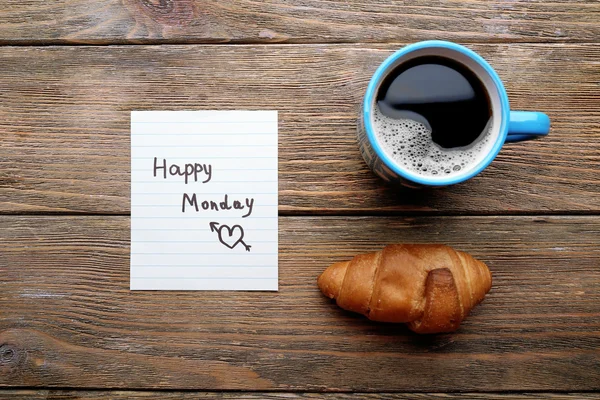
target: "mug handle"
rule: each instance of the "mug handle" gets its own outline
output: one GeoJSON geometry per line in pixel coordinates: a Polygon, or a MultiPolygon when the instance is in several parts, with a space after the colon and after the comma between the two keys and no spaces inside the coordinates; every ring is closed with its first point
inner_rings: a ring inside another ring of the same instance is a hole
{"type": "Polygon", "coordinates": [[[510,111],[510,119],[507,136],[505,142],[515,142],[533,139],[538,137],[548,135],[550,128],[550,118],[545,114],[540,112],[518,111],[510,111]]]}

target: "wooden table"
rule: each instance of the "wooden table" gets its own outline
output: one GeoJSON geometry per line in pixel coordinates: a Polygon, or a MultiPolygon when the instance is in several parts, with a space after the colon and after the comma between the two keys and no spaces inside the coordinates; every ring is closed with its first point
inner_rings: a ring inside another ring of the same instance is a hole
{"type": "Polygon", "coordinates": [[[389,1],[295,0],[245,1],[219,0],[4,0],[0,12],[0,396],[9,399],[198,399],[458,399],[600,399],[600,316],[600,1],[487,0],[389,1]],[[279,109],[280,249],[280,289],[279,293],[129,292],[130,110],[178,110],[221,109],[279,109]],[[507,145],[488,169],[468,183],[436,191],[405,191],[386,187],[365,167],[356,146],[355,129],[358,106],[369,78],[381,61],[406,43],[435,38],[460,42],[486,56],[505,82],[514,109],[547,111],[553,121],[551,135],[543,140],[507,145]],[[329,264],[395,242],[440,242],[465,250],[488,263],[495,277],[492,291],[455,334],[416,336],[404,327],[373,323],[337,308],[317,291],[315,277],[329,264]]]}

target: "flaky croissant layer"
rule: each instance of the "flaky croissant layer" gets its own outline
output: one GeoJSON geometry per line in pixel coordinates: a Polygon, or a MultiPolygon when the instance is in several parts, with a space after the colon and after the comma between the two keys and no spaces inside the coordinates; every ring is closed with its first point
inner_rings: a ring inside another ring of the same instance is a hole
{"type": "Polygon", "coordinates": [[[468,254],[443,245],[401,244],[387,246],[379,252],[357,255],[350,261],[333,264],[318,277],[318,286],[325,295],[335,300],[341,308],[360,313],[375,321],[407,323],[410,329],[418,333],[431,333],[450,332],[456,330],[473,307],[482,301],[486,293],[490,291],[492,278],[488,267],[468,254]]]}

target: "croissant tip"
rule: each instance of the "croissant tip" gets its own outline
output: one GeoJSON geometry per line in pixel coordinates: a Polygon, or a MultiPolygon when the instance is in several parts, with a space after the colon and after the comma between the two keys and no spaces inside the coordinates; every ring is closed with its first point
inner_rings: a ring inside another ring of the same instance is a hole
{"type": "Polygon", "coordinates": [[[336,298],[340,291],[344,277],[348,262],[339,262],[330,266],[318,277],[317,282],[319,288],[324,295],[332,299],[336,298]]]}

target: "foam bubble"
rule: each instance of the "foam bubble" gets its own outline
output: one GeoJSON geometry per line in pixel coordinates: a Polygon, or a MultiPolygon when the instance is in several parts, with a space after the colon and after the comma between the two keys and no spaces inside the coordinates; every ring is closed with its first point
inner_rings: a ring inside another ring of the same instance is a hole
{"type": "Polygon", "coordinates": [[[402,168],[424,176],[441,176],[450,177],[459,174],[463,171],[472,167],[481,160],[486,153],[492,130],[491,119],[484,133],[472,144],[467,147],[449,149],[443,148],[433,142],[431,132],[424,124],[408,119],[394,119],[382,114],[378,107],[374,107],[373,114],[373,126],[380,144],[386,153],[391,158],[402,168]]]}

